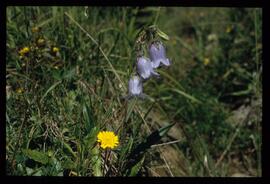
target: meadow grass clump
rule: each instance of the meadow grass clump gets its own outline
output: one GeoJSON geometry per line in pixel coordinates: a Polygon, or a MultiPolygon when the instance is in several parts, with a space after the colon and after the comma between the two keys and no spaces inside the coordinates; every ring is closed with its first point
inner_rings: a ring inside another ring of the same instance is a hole
{"type": "Polygon", "coordinates": [[[6,175],[41,176],[261,176],[261,125],[262,87],[261,83],[262,63],[262,10],[257,8],[212,8],[148,7],[7,7],[6,94],[6,175]]]}

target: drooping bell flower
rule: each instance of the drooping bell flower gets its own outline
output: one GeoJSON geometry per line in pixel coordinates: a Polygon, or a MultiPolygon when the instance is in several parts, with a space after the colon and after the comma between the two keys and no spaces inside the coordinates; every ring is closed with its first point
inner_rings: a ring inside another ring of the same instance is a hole
{"type": "Polygon", "coordinates": [[[153,68],[157,68],[161,65],[169,66],[170,65],[170,61],[166,56],[165,48],[164,47],[161,43],[162,42],[155,42],[151,44],[149,48],[149,53],[152,64],[152,65],[153,68]]]}
{"type": "Polygon", "coordinates": [[[142,82],[140,78],[141,77],[136,76],[132,76],[129,81],[128,86],[129,94],[127,98],[129,99],[133,97],[139,97],[143,98],[143,89],[142,82]]]}
{"type": "Polygon", "coordinates": [[[141,78],[143,78],[145,80],[152,76],[159,77],[159,74],[153,70],[152,64],[150,60],[147,58],[142,56],[137,58],[137,71],[141,78]]]}

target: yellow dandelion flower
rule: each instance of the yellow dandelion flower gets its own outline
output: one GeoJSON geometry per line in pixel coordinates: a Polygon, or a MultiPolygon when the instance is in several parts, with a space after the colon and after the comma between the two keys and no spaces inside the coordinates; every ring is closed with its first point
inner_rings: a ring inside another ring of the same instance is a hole
{"type": "Polygon", "coordinates": [[[204,58],[204,62],[203,60],[204,65],[208,65],[210,63],[210,59],[208,58],[204,58]]]}
{"type": "Polygon", "coordinates": [[[30,48],[29,47],[26,47],[22,48],[19,52],[20,55],[22,56],[30,52],[30,48]]]}
{"type": "Polygon", "coordinates": [[[119,143],[119,141],[118,136],[113,133],[115,132],[107,131],[102,131],[98,133],[97,138],[98,138],[97,143],[98,141],[101,145],[101,148],[105,149],[106,148],[112,148],[112,149],[116,147],[119,143]]]}
{"type": "Polygon", "coordinates": [[[59,48],[55,47],[53,47],[53,52],[58,52],[59,50],[59,48]]]}

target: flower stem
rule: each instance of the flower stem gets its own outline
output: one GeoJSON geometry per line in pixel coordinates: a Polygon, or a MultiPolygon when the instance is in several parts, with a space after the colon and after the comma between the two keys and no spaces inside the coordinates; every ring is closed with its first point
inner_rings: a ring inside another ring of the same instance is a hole
{"type": "Polygon", "coordinates": [[[105,176],[106,165],[107,157],[108,152],[106,148],[105,151],[105,156],[103,166],[103,176],[105,176]]]}

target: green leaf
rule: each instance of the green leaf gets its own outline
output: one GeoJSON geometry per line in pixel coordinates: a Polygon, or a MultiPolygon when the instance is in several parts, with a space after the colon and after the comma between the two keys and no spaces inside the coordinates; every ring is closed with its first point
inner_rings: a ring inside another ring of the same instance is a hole
{"type": "Polygon", "coordinates": [[[203,103],[194,97],[178,89],[174,89],[172,88],[171,90],[176,92],[180,94],[181,95],[182,95],[187,98],[193,101],[199,103],[203,103]]]}
{"type": "Polygon", "coordinates": [[[83,142],[85,147],[85,149],[92,149],[92,148],[96,143],[96,137],[98,133],[99,129],[97,127],[93,127],[90,132],[91,133],[89,133],[83,138],[83,142]]]}
{"type": "Polygon", "coordinates": [[[129,155],[127,158],[128,162],[126,166],[127,173],[130,173],[127,171],[131,171],[131,168],[135,166],[140,161],[147,149],[148,149],[162,138],[169,130],[175,123],[172,123],[153,132],[142,142],[138,145],[133,150],[129,155]]]}
{"type": "Polygon", "coordinates": [[[119,156],[119,160],[120,162],[124,160],[125,156],[129,153],[132,147],[133,143],[134,142],[132,137],[130,137],[127,145],[124,145],[121,150],[119,156]]]}
{"type": "Polygon", "coordinates": [[[74,169],[76,166],[76,164],[72,161],[69,159],[67,160],[62,164],[63,168],[68,169],[74,169]]]}
{"type": "Polygon", "coordinates": [[[93,175],[96,176],[102,176],[101,166],[102,164],[101,157],[99,151],[100,150],[96,147],[92,149],[92,157],[91,159],[92,163],[93,175]]]}
{"type": "Polygon", "coordinates": [[[49,158],[47,154],[36,150],[24,149],[23,152],[25,155],[31,159],[35,160],[35,161],[43,164],[47,164],[49,162],[49,158]]]}
{"type": "Polygon", "coordinates": [[[26,167],[26,172],[28,176],[31,176],[34,172],[34,170],[28,167],[26,167]]]}
{"type": "Polygon", "coordinates": [[[173,125],[175,125],[175,123],[171,123],[173,124],[170,124],[166,126],[159,129],[159,136],[162,137],[168,132],[173,125]]]}
{"type": "Polygon", "coordinates": [[[143,164],[145,157],[144,157],[139,161],[141,162],[139,162],[134,166],[133,166],[129,175],[130,176],[136,176],[140,170],[143,164]]]}
{"type": "Polygon", "coordinates": [[[76,72],[76,68],[74,68],[68,71],[65,71],[62,77],[64,79],[71,79],[75,76],[76,72]]]}
{"type": "Polygon", "coordinates": [[[74,157],[76,158],[76,154],[68,144],[63,141],[64,142],[62,142],[67,151],[69,151],[69,154],[70,152],[73,156],[74,157]]]}
{"type": "Polygon", "coordinates": [[[93,120],[92,118],[92,114],[91,110],[90,110],[88,105],[84,104],[83,109],[83,114],[85,122],[85,126],[86,128],[88,134],[94,126],[93,120]]]}
{"type": "Polygon", "coordinates": [[[127,111],[126,115],[125,122],[127,122],[135,106],[137,99],[135,99],[137,98],[133,99],[129,102],[131,103],[128,103],[127,111]]]}
{"type": "Polygon", "coordinates": [[[172,123],[153,132],[141,143],[135,148],[129,156],[130,159],[136,160],[136,158],[140,156],[143,153],[149,148],[161,139],[169,130],[175,123],[172,123]]]}
{"type": "Polygon", "coordinates": [[[168,41],[169,40],[169,36],[163,32],[159,29],[157,29],[157,33],[162,39],[163,37],[163,39],[168,41]]]}
{"type": "Polygon", "coordinates": [[[59,81],[57,82],[50,87],[45,93],[42,97],[40,101],[41,103],[45,97],[46,97],[48,93],[54,89],[57,85],[61,83],[61,81],[59,81]]]}
{"type": "Polygon", "coordinates": [[[32,175],[34,176],[42,176],[43,175],[43,171],[41,170],[39,170],[32,175]]]}

